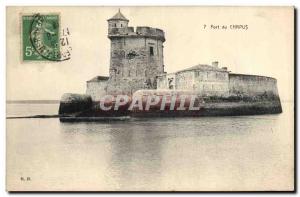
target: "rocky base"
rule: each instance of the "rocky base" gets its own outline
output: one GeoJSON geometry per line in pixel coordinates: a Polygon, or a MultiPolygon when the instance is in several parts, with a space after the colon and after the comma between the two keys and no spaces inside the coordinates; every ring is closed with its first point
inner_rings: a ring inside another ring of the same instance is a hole
{"type": "Polygon", "coordinates": [[[83,94],[80,94],[64,93],[60,101],[59,111],[59,115],[61,116],[68,115],[73,115],[75,116],[85,111],[90,111],[93,105],[92,99],[91,96],[83,94]]]}
{"type": "Polygon", "coordinates": [[[256,102],[245,102],[241,101],[239,102],[230,102],[212,103],[208,103],[199,110],[195,111],[168,111],[170,110],[162,111],[140,111],[132,112],[131,116],[136,117],[190,117],[211,116],[233,116],[250,115],[273,114],[277,114],[282,113],[281,103],[276,101],[272,102],[268,101],[256,102]]]}
{"type": "Polygon", "coordinates": [[[194,111],[188,110],[179,111],[177,110],[168,110],[168,107],[163,111],[153,108],[147,111],[134,109],[133,111],[128,110],[129,104],[122,106],[117,110],[111,110],[105,111],[101,110],[99,102],[92,102],[91,98],[87,95],[69,94],[64,94],[60,103],[59,116],[61,121],[95,121],[118,120],[126,120],[132,117],[146,118],[157,117],[191,117],[214,116],[232,116],[249,115],[272,114],[277,114],[283,112],[279,98],[271,98],[251,100],[247,99],[243,99],[205,98],[199,109],[194,111]]]}

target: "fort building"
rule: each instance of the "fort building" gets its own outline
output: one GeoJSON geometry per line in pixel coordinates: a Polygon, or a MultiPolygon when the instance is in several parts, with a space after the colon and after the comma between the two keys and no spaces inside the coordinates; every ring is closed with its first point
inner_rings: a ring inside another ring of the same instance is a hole
{"type": "Polygon", "coordinates": [[[197,92],[201,96],[218,96],[222,97],[235,96],[240,96],[251,97],[265,94],[278,96],[277,85],[277,80],[273,78],[269,77],[254,75],[237,74],[229,72],[226,67],[219,68],[218,62],[213,62],[212,65],[205,65],[201,64],[182,70],[175,72],[176,73],[164,74],[157,77],[157,89],[164,90],[168,89],[171,90],[188,90],[197,92]]]}
{"type": "Polygon", "coordinates": [[[221,66],[216,61],[209,65],[201,64],[182,70],[172,73],[167,74],[164,70],[164,65],[163,44],[165,41],[164,31],[160,29],[144,26],[135,28],[128,26],[129,21],[120,11],[108,20],[108,37],[111,43],[110,56],[109,77],[99,76],[95,77],[87,82],[87,88],[86,93],[91,96],[94,101],[100,100],[101,96],[108,94],[112,95],[121,94],[131,95],[138,90],[149,89],[156,90],[188,90],[195,91],[202,96],[219,96],[223,97],[236,96],[244,96],[273,95],[278,96],[277,86],[277,82],[275,78],[253,75],[235,74],[228,71],[227,67],[221,66]]]}
{"type": "Polygon", "coordinates": [[[165,40],[164,33],[162,30],[150,27],[136,27],[135,32],[133,27],[128,26],[129,20],[125,18],[123,14],[119,11],[112,18],[108,19],[108,37],[111,42],[110,57],[109,78],[106,80],[102,77],[88,81],[88,89],[87,93],[100,95],[104,93],[103,90],[105,90],[107,94],[123,94],[132,95],[136,90],[143,89],[156,89],[156,77],[164,73],[163,54],[163,44],[165,40]],[[95,87],[100,87],[100,90],[89,90],[95,87]],[[105,89],[101,88],[105,86],[105,89]]]}

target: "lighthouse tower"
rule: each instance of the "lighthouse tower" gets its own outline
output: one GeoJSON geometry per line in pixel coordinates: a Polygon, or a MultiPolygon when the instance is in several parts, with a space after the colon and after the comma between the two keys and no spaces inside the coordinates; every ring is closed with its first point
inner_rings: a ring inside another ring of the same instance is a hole
{"type": "Polygon", "coordinates": [[[138,26],[134,32],[134,27],[129,27],[128,25],[129,21],[119,10],[112,18],[108,19],[108,37],[111,42],[109,78],[107,88],[107,93],[114,94],[123,94],[132,95],[136,90],[143,89],[156,89],[156,82],[157,76],[164,74],[163,51],[163,44],[165,40],[164,32],[160,29],[143,26],[139,28],[138,26]]]}

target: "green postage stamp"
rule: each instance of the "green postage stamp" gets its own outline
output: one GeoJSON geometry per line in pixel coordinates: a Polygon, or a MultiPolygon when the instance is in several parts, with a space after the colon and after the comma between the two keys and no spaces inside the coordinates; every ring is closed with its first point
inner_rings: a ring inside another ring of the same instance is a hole
{"type": "Polygon", "coordinates": [[[33,14],[31,15],[22,15],[22,57],[23,61],[61,61],[62,59],[60,51],[60,25],[59,23],[60,19],[59,14],[33,14]]]}

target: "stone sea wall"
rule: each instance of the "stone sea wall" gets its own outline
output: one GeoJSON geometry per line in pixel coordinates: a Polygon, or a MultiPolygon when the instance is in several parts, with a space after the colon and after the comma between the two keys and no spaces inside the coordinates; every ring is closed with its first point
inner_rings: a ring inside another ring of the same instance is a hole
{"type": "Polygon", "coordinates": [[[230,73],[229,76],[229,92],[231,96],[244,96],[249,97],[265,95],[271,95],[278,96],[277,84],[277,80],[273,78],[269,77],[253,75],[236,74],[230,73]]]}

